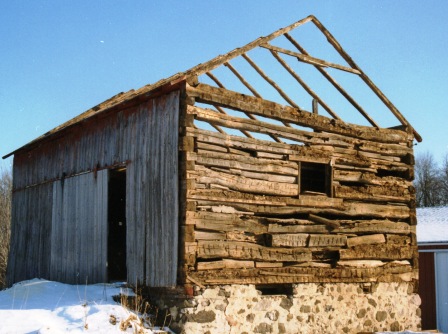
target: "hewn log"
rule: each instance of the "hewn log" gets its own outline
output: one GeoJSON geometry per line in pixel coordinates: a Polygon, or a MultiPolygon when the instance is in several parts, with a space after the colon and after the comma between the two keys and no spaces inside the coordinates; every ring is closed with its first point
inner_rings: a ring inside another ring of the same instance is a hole
{"type": "MultiPolygon", "coordinates": [[[[410,225],[406,223],[400,222],[395,222],[388,220],[371,220],[369,221],[360,221],[350,222],[350,226],[342,226],[334,230],[333,229],[333,233],[340,233],[367,234],[388,233],[393,234],[403,234],[407,235],[411,232],[410,225]]],[[[341,225],[344,221],[340,221],[341,225]]]]}
{"type": "Polygon", "coordinates": [[[340,260],[357,259],[361,259],[365,260],[369,259],[374,260],[397,260],[412,259],[413,253],[413,249],[410,247],[399,246],[391,244],[377,244],[373,245],[361,245],[353,247],[349,249],[340,249],[340,260]]]}
{"type": "Polygon", "coordinates": [[[273,224],[269,224],[267,232],[270,233],[320,233],[324,234],[329,232],[328,226],[324,225],[289,225],[273,224]]]}
{"type": "Polygon", "coordinates": [[[312,262],[305,262],[297,264],[294,264],[290,266],[297,267],[306,267],[323,268],[330,268],[333,266],[329,263],[325,263],[321,262],[310,261],[312,262]]]}
{"type": "Polygon", "coordinates": [[[198,230],[194,231],[194,239],[197,240],[224,240],[226,239],[226,235],[225,233],[213,232],[201,231],[198,230]]]}
{"type": "Polygon", "coordinates": [[[237,175],[239,175],[247,178],[263,180],[273,182],[282,183],[297,184],[297,177],[293,176],[287,176],[275,174],[262,173],[256,172],[251,172],[232,168],[228,169],[224,169],[215,167],[210,168],[217,171],[237,175]]]}
{"type": "Polygon", "coordinates": [[[385,243],[386,241],[385,236],[382,234],[371,234],[373,235],[368,235],[355,237],[347,239],[347,247],[351,247],[364,244],[374,244],[385,243]]]}
{"type": "Polygon", "coordinates": [[[333,220],[328,219],[312,214],[310,214],[308,218],[312,221],[314,222],[323,224],[331,228],[337,228],[340,226],[339,223],[338,223],[333,220]]]}
{"type": "Polygon", "coordinates": [[[221,167],[230,168],[254,172],[259,172],[276,174],[297,176],[298,171],[298,167],[297,163],[285,161],[274,161],[269,159],[265,159],[250,157],[243,157],[232,154],[223,154],[215,152],[205,152],[201,154],[191,153],[187,153],[187,159],[193,161],[197,164],[213,167],[221,167]]]}
{"type": "Polygon", "coordinates": [[[198,262],[197,265],[197,270],[213,270],[226,268],[229,269],[239,269],[254,268],[255,266],[254,261],[244,261],[227,259],[223,259],[223,260],[208,262],[198,262]]]}
{"type": "Polygon", "coordinates": [[[354,200],[362,200],[366,202],[390,202],[407,203],[411,200],[411,196],[409,193],[408,188],[398,187],[394,187],[393,185],[371,186],[339,186],[335,185],[334,188],[334,197],[339,198],[354,200]]]}
{"type": "Polygon", "coordinates": [[[187,194],[187,199],[193,199],[198,201],[199,205],[226,205],[234,207],[237,211],[251,212],[262,215],[275,215],[314,214],[337,215],[341,217],[362,217],[400,219],[409,219],[409,208],[406,206],[375,204],[363,203],[356,202],[343,204],[339,199],[322,197],[322,200],[316,196],[302,196],[298,199],[287,197],[259,196],[247,193],[242,193],[238,192],[201,189],[199,190],[190,190],[187,194]]]}
{"type": "Polygon", "coordinates": [[[386,241],[388,244],[403,245],[411,245],[412,243],[411,237],[409,236],[404,236],[392,234],[386,234],[386,241]]]}
{"type": "Polygon", "coordinates": [[[255,267],[258,268],[276,268],[283,267],[283,263],[279,262],[255,262],[255,267]]]}
{"type": "Polygon", "coordinates": [[[190,128],[186,128],[186,135],[189,136],[196,137],[198,141],[201,141],[206,143],[230,147],[234,148],[237,147],[241,149],[250,150],[254,152],[267,152],[275,154],[297,154],[292,148],[291,145],[249,138],[227,135],[201,129],[190,128]]]}
{"type": "MultiPolygon", "coordinates": [[[[298,185],[294,184],[275,182],[249,178],[216,171],[203,167],[197,166],[194,173],[198,176],[194,177],[198,183],[211,183],[216,184],[230,188],[232,190],[257,194],[262,194],[282,196],[298,196],[298,185]]],[[[192,175],[192,171],[187,174],[192,175]]]]}
{"type": "MultiPolygon", "coordinates": [[[[222,146],[209,144],[201,142],[198,141],[196,144],[197,150],[208,151],[213,151],[227,153],[228,151],[228,149],[222,146]]],[[[188,138],[190,137],[185,137],[188,138]]]]}
{"type": "Polygon", "coordinates": [[[310,282],[319,283],[334,283],[341,282],[345,283],[366,282],[397,282],[408,281],[413,278],[417,278],[418,272],[414,270],[408,265],[404,265],[392,267],[387,266],[366,268],[352,268],[348,267],[334,268],[299,266],[293,266],[274,268],[262,268],[242,269],[237,272],[231,269],[224,269],[216,271],[208,271],[192,272],[189,274],[198,280],[210,285],[233,284],[271,284],[294,283],[306,283],[310,282]]]}
{"type": "Polygon", "coordinates": [[[259,158],[271,159],[286,160],[286,155],[281,154],[277,154],[265,152],[259,151],[261,152],[255,152],[255,155],[259,158]]]}
{"type": "Polygon", "coordinates": [[[337,181],[358,183],[365,184],[383,186],[392,186],[399,187],[407,189],[412,186],[412,182],[405,180],[402,178],[390,176],[384,177],[379,177],[374,174],[376,173],[367,172],[342,170],[334,169],[334,180],[337,181]]]}
{"type": "Polygon", "coordinates": [[[347,236],[343,235],[329,235],[315,234],[311,234],[309,237],[309,241],[308,246],[311,247],[326,247],[341,246],[345,246],[347,242],[347,236]]]}
{"type": "Polygon", "coordinates": [[[355,138],[361,138],[378,142],[391,143],[404,142],[408,142],[412,140],[413,136],[403,131],[386,129],[377,129],[369,127],[350,125],[344,122],[308,112],[304,111],[300,111],[294,108],[281,105],[270,101],[266,101],[259,98],[245,95],[220,88],[217,88],[203,84],[200,84],[196,87],[187,86],[187,94],[197,98],[200,102],[211,103],[215,103],[222,106],[251,113],[257,115],[293,123],[302,126],[310,127],[316,130],[344,135],[355,138]]]}
{"type": "Polygon", "coordinates": [[[385,263],[379,260],[347,260],[345,261],[338,261],[337,264],[338,267],[347,267],[366,268],[373,268],[380,267],[385,265],[385,263]]]}
{"type": "Polygon", "coordinates": [[[198,246],[197,257],[202,259],[213,258],[228,258],[244,260],[273,261],[279,262],[290,261],[294,262],[309,261],[311,260],[311,253],[301,248],[300,250],[287,248],[276,248],[266,247],[254,244],[242,242],[204,241],[198,241],[198,246]]]}
{"type": "MultiPolygon", "coordinates": [[[[284,126],[257,120],[231,116],[217,113],[209,109],[205,109],[197,107],[188,106],[187,112],[196,115],[196,119],[202,121],[207,122],[213,125],[218,125],[233,129],[250,131],[269,135],[277,136],[288,139],[310,144],[323,144],[327,142],[331,136],[322,134],[309,132],[290,127],[286,127],[284,126]]],[[[347,145],[345,142],[343,145],[347,145]]]]}
{"type": "Polygon", "coordinates": [[[295,234],[268,234],[268,245],[272,247],[303,247],[307,245],[307,242],[309,234],[305,234],[297,233],[295,234]]]}
{"type": "Polygon", "coordinates": [[[230,232],[231,231],[244,231],[250,233],[261,234],[267,232],[269,226],[260,223],[260,218],[255,217],[251,218],[237,214],[230,214],[210,212],[203,211],[193,212],[188,211],[186,215],[186,224],[194,224],[199,229],[214,231],[230,232]]]}

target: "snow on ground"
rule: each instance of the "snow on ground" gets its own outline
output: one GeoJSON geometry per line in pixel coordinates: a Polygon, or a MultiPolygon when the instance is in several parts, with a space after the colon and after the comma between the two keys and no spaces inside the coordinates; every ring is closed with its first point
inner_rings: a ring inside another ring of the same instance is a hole
{"type": "MultiPolygon", "coordinates": [[[[124,331],[120,331],[120,322],[132,318],[132,312],[113,300],[112,296],[122,294],[133,293],[125,288],[120,288],[120,284],[71,285],[39,279],[34,279],[21,282],[8,289],[0,291],[0,333],[39,333],[43,334],[68,332],[75,333],[132,333],[134,328],[130,327],[124,331]],[[116,322],[112,321],[115,317],[116,322]]],[[[146,329],[145,333],[157,333],[162,331],[146,329]]],[[[133,323],[135,329],[137,324],[133,323]]]]}

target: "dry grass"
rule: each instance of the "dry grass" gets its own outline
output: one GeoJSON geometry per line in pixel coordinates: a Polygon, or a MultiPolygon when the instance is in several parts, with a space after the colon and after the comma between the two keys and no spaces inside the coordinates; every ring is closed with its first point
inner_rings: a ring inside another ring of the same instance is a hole
{"type": "MultiPolygon", "coordinates": [[[[130,312],[128,319],[123,319],[120,323],[120,329],[124,331],[125,330],[132,327],[134,332],[140,334],[147,333],[151,330],[154,331],[156,327],[161,328],[169,327],[171,320],[171,316],[167,310],[165,310],[164,315],[159,314],[159,309],[148,301],[145,297],[142,289],[134,288],[134,295],[130,296],[125,293],[120,294],[115,300],[120,302],[121,305],[130,312]]],[[[157,329],[156,333],[169,333],[162,329],[157,329]]]]}
{"type": "Polygon", "coordinates": [[[1,168],[0,171],[0,289],[6,287],[6,270],[8,258],[10,239],[11,231],[11,227],[10,223],[11,219],[11,208],[12,186],[12,178],[11,171],[1,168]]]}

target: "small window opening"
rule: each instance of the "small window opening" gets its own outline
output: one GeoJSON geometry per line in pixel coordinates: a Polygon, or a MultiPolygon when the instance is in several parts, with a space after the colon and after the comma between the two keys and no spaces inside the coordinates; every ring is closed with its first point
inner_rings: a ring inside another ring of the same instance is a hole
{"type": "Polygon", "coordinates": [[[108,281],[127,281],[126,256],[126,171],[125,167],[109,171],[108,200],[108,281]]]}
{"type": "Polygon", "coordinates": [[[261,295],[281,295],[292,296],[293,294],[293,288],[291,284],[283,284],[279,285],[256,285],[256,289],[261,292],[261,295]]]}
{"type": "Polygon", "coordinates": [[[323,194],[330,195],[330,188],[329,165],[325,164],[318,163],[304,162],[300,162],[300,194],[313,193],[319,193],[323,194]]]}

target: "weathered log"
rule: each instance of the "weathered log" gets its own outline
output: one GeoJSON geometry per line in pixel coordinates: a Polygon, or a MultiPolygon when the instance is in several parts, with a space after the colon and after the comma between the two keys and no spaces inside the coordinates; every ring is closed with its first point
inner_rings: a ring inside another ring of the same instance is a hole
{"type": "Polygon", "coordinates": [[[231,231],[244,231],[250,233],[260,234],[268,232],[268,225],[260,223],[261,219],[256,217],[250,218],[249,217],[237,214],[230,214],[210,212],[203,211],[193,212],[188,211],[186,215],[186,224],[194,224],[199,229],[214,231],[230,232],[231,231]]]}
{"type": "Polygon", "coordinates": [[[399,260],[412,259],[413,253],[413,249],[410,247],[399,246],[391,244],[377,244],[373,245],[361,245],[357,246],[347,249],[340,249],[340,259],[343,260],[353,259],[372,260],[399,260]]]}
{"type": "Polygon", "coordinates": [[[325,225],[289,225],[273,224],[269,224],[267,232],[270,233],[324,233],[328,233],[329,231],[328,227],[325,225]]]}
{"type": "Polygon", "coordinates": [[[206,270],[225,269],[223,268],[232,269],[239,269],[254,268],[255,266],[254,261],[244,261],[227,259],[223,259],[223,260],[207,262],[198,262],[197,265],[197,270],[206,270]]]}
{"type": "Polygon", "coordinates": [[[198,230],[194,231],[194,239],[197,240],[225,240],[226,238],[226,234],[224,233],[215,232],[201,231],[198,230]]]}
{"type": "Polygon", "coordinates": [[[255,172],[259,172],[286,175],[297,176],[298,171],[298,167],[297,163],[264,159],[251,157],[242,157],[237,155],[225,153],[227,154],[212,152],[203,152],[202,154],[190,153],[186,154],[189,161],[193,161],[197,164],[214,167],[223,167],[255,172]]]}
{"type": "Polygon", "coordinates": [[[373,235],[368,235],[355,237],[347,239],[347,247],[351,247],[359,245],[368,244],[376,244],[383,243],[387,242],[383,234],[371,234],[373,235]]]}
{"type": "Polygon", "coordinates": [[[316,130],[339,134],[357,138],[362,138],[374,141],[387,143],[408,142],[412,140],[413,136],[403,131],[384,129],[376,129],[369,127],[350,125],[344,122],[332,119],[322,116],[299,110],[255,97],[245,95],[220,88],[217,88],[203,84],[200,84],[196,87],[187,86],[187,94],[195,98],[201,102],[217,104],[224,107],[227,107],[282,121],[290,122],[302,126],[310,127],[316,130]]]}
{"type": "Polygon", "coordinates": [[[338,261],[337,264],[338,267],[347,267],[366,268],[374,268],[384,266],[385,264],[384,262],[377,260],[347,260],[345,261],[338,261]]]}
{"type": "Polygon", "coordinates": [[[367,202],[391,202],[406,203],[410,201],[411,197],[409,192],[407,188],[403,188],[384,185],[382,186],[364,186],[334,186],[334,197],[341,198],[353,200],[363,200],[367,202]]]}
{"type": "Polygon", "coordinates": [[[276,174],[272,174],[246,171],[232,168],[229,169],[227,168],[211,167],[209,168],[215,171],[230,174],[242,176],[247,178],[256,179],[267,181],[280,183],[284,183],[297,184],[297,177],[293,176],[285,176],[276,174]]]}
{"type": "Polygon", "coordinates": [[[417,277],[418,273],[409,266],[401,265],[402,266],[389,267],[385,266],[366,268],[352,268],[348,267],[334,268],[299,266],[293,266],[274,268],[262,268],[242,269],[237,272],[231,269],[227,269],[208,271],[192,272],[189,274],[197,280],[209,285],[236,284],[271,284],[294,283],[306,283],[310,282],[319,283],[334,283],[341,282],[345,283],[366,282],[403,282],[417,277]]]}
{"type": "Polygon", "coordinates": [[[283,263],[279,262],[255,262],[255,267],[258,268],[275,268],[282,267],[283,265],[283,263]]]}
{"type": "Polygon", "coordinates": [[[241,176],[224,173],[205,168],[206,167],[197,166],[195,174],[197,174],[196,181],[200,183],[212,183],[227,187],[233,190],[258,194],[262,194],[284,196],[298,196],[298,184],[289,184],[249,178],[241,176]]]}
{"type": "MultiPolygon", "coordinates": [[[[401,222],[395,222],[388,220],[372,220],[368,221],[361,221],[349,222],[352,224],[349,226],[342,226],[332,231],[335,233],[341,233],[366,234],[386,233],[395,234],[409,234],[411,230],[409,224],[401,222]]],[[[340,220],[341,224],[345,221],[341,221],[340,220]]]]}
{"type": "Polygon", "coordinates": [[[347,242],[347,236],[343,235],[329,235],[315,234],[311,234],[309,237],[309,241],[308,246],[311,247],[326,247],[341,246],[345,246],[347,242]]]}
{"type": "Polygon", "coordinates": [[[267,241],[269,246],[274,247],[303,247],[307,245],[307,242],[309,234],[295,233],[297,234],[268,234],[268,239],[267,241]]]}
{"type": "Polygon", "coordinates": [[[340,226],[339,223],[338,223],[333,220],[328,219],[312,214],[310,214],[309,217],[310,220],[314,222],[323,224],[331,228],[337,228],[340,226]]]}
{"type": "Polygon", "coordinates": [[[198,246],[197,257],[202,259],[213,258],[228,258],[244,260],[273,261],[279,262],[290,261],[294,262],[309,261],[311,260],[311,253],[301,248],[300,250],[288,248],[276,248],[266,247],[249,243],[242,242],[204,241],[198,241],[198,246]]]}

